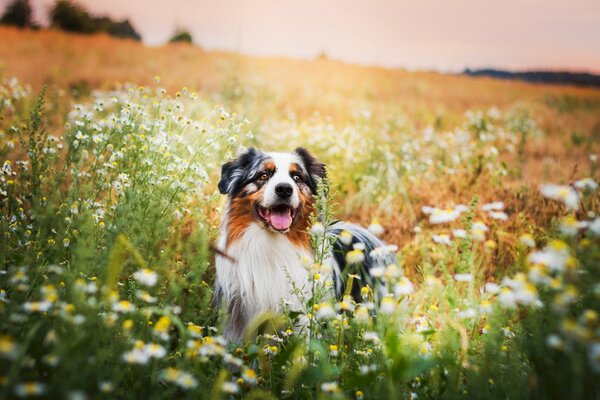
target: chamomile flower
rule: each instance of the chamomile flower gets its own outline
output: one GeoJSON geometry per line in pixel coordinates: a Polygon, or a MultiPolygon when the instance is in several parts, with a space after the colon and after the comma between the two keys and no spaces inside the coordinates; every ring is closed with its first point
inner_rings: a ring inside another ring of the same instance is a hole
{"type": "Polygon", "coordinates": [[[363,262],[365,258],[363,251],[360,249],[354,249],[346,253],[346,262],[351,265],[355,264],[359,264],[363,262]]]}
{"type": "Polygon", "coordinates": [[[580,203],[579,194],[571,186],[565,185],[549,184],[545,184],[540,186],[540,190],[543,196],[547,198],[560,201],[564,203],[568,210],[575,210],[579,209],[580,203]]]}
{"type": "Polygon", "coordinates": [[[249,384],[254,385],[257,381],[257,373],[252,369],[247,368],[242,372],[241,376],[244,381],[249,384]]]}
{"type": "Polygon", "coordinates": [[[137,281],[143,285],[151,287],[156,285],[158,278],[158,274],[155,272],[147,268],[136,271],[133,276],[137,281]]]}
{"type": "Polygon", "coordinates": [[[15,386],[14,393],[19,397],[41,396],[45,394],[47,390],[47,386],[45,383],[30,381],[31,382],[20,383],[15,386]]]}
{"type": "Polygon", "coordinates": [[[452,240],[451,240],[449,235],[447,234],[442,234],[438,235],[433,233],[432,238],[435,243],[448,245],[449,247],[452,243],[452,240]]]}

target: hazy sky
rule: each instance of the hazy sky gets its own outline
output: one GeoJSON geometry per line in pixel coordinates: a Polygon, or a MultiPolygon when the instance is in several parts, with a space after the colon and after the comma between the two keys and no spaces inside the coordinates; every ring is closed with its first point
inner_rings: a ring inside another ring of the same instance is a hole
{"type": "MultiPolygon", "coordinates": [[[[312,59],[322,51],[332,58],[359,63],[444,70],[457,70],[467,67],[484,67],[488,66],[518,69],[535,68],[592,70],[600,73],[600,0],[288,0],[79,0],[93,13],[131,19],[147,44],[163,44],[178,26],[190,29],[196,43],[207,49],[231,50],[260,55],[279,55],[312,59]]],[[[38,16],[42,20],[53,0],[31,0],[38,16]]],[[[4,6],[9,0],[0,0],[4,6]]]]}

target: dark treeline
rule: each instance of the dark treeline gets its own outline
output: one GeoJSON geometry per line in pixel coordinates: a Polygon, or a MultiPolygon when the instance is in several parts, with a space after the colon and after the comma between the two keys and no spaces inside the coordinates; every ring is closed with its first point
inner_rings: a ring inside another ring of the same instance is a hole
{"type": "MultiPolygon", "coordinates": [[[[120,21],[114,20],[107,16],[95,16],[90,13],[82,6],[70,0],[57,0],[51,8],[49,13],[50,25],[51,28],[74,32],[89,34],[96,33],[106,33],[112,36],[140,41],[141,37],[128,19],[120,21]]],[[[14,0],[8,4],[0,20],[1,24],[16,26],[22,28],[27,28],[38,29],[39,25],[33,20],[33,14],[31,5],[29,0],[14,0]]]]}
{"type": "Polygon", "coordinates": [[[552,71],[533,71],[513,72],[504,70],[492,69],[477,69],[475,70],[466,68],[463,72],[464,75],[473,76],[484,76],[503,79],[514,79],[536,83],[559,84],[596,87],[600,87],[600,75],[582,72],[552,71]]]}

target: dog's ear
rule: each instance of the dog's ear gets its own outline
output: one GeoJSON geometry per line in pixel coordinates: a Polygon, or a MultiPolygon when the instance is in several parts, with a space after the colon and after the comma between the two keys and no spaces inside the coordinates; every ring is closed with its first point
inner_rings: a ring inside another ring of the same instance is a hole
{"type": "Polygon", "coordinates": [[[244,152],[236,159],[223,164],[221,172],[221,178],[218,184],[218,187],[221,194],[228,194],[232,195],[238,191],[244,183],[244,179],[249,171],[249,166],[253,164],[256,160],[260,158],[260,152],[254,148],[250,148],[244,152]]]}
{"type": "Polygon", "coordinates": [[[300,147],[294,151],[301,159],[308,173],[309,177],[309,186],[312,192],[315,193],[317,189],[318,181],[327,177],[326,168],[325,164],[321,163],[304,148],[300,147]]]}

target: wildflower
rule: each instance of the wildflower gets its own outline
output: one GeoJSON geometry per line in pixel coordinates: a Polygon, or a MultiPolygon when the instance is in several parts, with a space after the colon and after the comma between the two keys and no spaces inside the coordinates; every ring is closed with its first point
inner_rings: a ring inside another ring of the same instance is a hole
{"type": "Polygon", "coordinates": [[[498,296],[498,300],[500,304],[503,308],[512,309],[516,307],[516,297],[513,291],[509,288],[506,288],[506,287],[501,289],[499,294],[498,296]]]}
{"type": "Polygon", "coordinates": [[[396,296],[400,296],[407,295],[413,293],[414,289],[414,287],[412,283],[408,278],[404,277],[402,277],[395,286],[394,289],[394,293],[396,296]]]}
{"type": "Polygon", "coordinates": [[[579,207],[579,195],[572,187],[565,185],[545,184],[540,186],[540,190],[543,196],[550,199],[562,201],[568,209],[573,210],[577,210],[579,207]]]}
{"type": "Polygon", "coordinates": [[[329,354],[334,357],[338,355],[338,346],[333,344],[329,346],[329,354]]]}
{"type": "Polygon", "coordinates": [[[232,382],[224,382],[221,387],[221,388],[224,393],[231,394],[237,394],[239,391],[239,387],[236,383],[232,382]]]}
{"type": "Polygon", "coordinates": [[[130,302],[126,300],[121,300],[121,301],[113,303],[112,307],[113,311],[118,312],[126,313],[127,312],[132,312],[136,310],[135,305],[130,302]]]}
{"type": "Polygon", "coordinates": [[[58,365],[60,361],[60,359],[57,355],[53,354],[46,354],[42,359],[43,363],[51,367],[54,367],[58,365]]]}
{"type": "Polygon", "coordinates": [[[380,308],[380,312],[385,313],[383,314],[388,314],[392,313],[395,309],[396,305],[392,297],[390,296],[385,296],[381,301],[380,308]]]}
{"type": "Polygon", "coordinates": [[[340,390],[339,386],[337,382],[325,382],[321,384],[321,390],[326,393],[333,394],[340,392],[340,390]]]}
{"type": "Polygon", "coordinates": [[[148,343],[150,344],[145,345],[144,350],[147,354],[149,357],[156,358],[161,358],[165,356],[166,355],[166,351],[164,347],[158,344],[152,343],[148,343]]]}
{"type": "Polygon", "coordinates": [[[356,399],[359,400],[363,400],[364,398],[364,394],[361,390],[357,390],[355,393],[356,399]]]}
{"type": "Polygon", "coordinates": [[[591,178],[586,178],[579,180],[574,183],[574,187],[581,190],[585,190],[594,191],[598,188],[598,184],[591,178]]]}
{"type": "Polygon", "coordinates": [[[487,212],[494,211],[500,211],[504,209],[504,203],[500,201],[496,201],[494,202],[485,204],[482,206],[482,210],[487,212]]]}
{"type": "Polygon", "coordinates": [[[313,235],[317,236],[322,235],[325,233],[325,229],[323,225],[320,223],[318,222],[313,225],[312,226],[310,230],[313,235]]]}
{"type": "Polygon", "coordinates": [[[147,303],[151,303],[150,304],[157,302],[157,298],[152,296],[147,292],[145,291],[139,290],[137,291],[136,292],[136,297],[141,300],[147,303]]]}
{"type": "Polygon", "coordinates": [[[551,348],[556,349],[562,349],[564,346],[564,342],[559,335],[555,334],[551,334],[547,336],[546,341],[546,345],[551,348]]]}
{"type": "Polygon", "coordinates": [[[544,265],[550,268],[550,270],[558,272],[563,272],[570,258],[570,255],[568,246],[565,242],[558,240],[553,240],[541,251],[537,251],[529,254],[528,261],[533,264],[539,264],[544,265]]]}
{"type": "Polygon", "coordinates": [[[187,324],[188,331],[192,337],[197,338],[201,338],[202,336],[202,330],[203,328],[190,322],[187,324]]]}
{"type": "Polygon", "coordinates": [[[560,228],[562,233],[568,236],[572,236],[577,235],[578,231],[584,228],[588,225],[587,221],[578,221],[573,215],[569,215],[562,218],[560,228]]]}
{"type": "Polygon", "coordinates": [[[372,342],[377,345],[381,344],[381,341],[379,335],[378,336],[377,332],[371,331],[367,331],[363,333],[363,339],[366,341],[372,342]]]}
{"type": "Polygon", "coordinates": [[[339,239],[340,239],[342,243],[348,246],[351,244],[353,237],[352,233],[347,230],[343,230],[339,235],[339,239]]]}
{"type": "Polygon", "coordinates": [[[157,273],[149,269],[145,268],[137,271],[133,274],[134,278],[140,283],[146,286],[152,287],[152,286],[156,285],[158,278],[158,277],[157,273]]]}
{"type": "Polygon", "coordinates": [[[368,227],[369,232],[378,237],[384,232],[384,228],[376,221],[373,221],[368,227]]]}
{"type": "Polygon", "coordinates": [[[435,243],[442,244],[444,244],[450,246],[452,242],[448,234],[442,234],[438,235],[434,234],[433,233],[432,238],[435,243]]]}
{"type": "Polygon", "coordinates": [[[2,335],[0,338],[0,356],[6,358],[11,359],[15,358],[18,354],[18,347],[16,341],[10,336],[6,335],[2,335]]]}
{"type": "Polygon", "coordinates": [[[460,311],[458,314],[458,317],[464,319],[471,319],[476,317],[478,315],[477,314],[476,310],[472,308],[468,308],[468,309],[460,311]]]}
{"type": "Polygon", "coordinates": [[[354,305],[353,300],[351,296],[345,295],[347,296],[343,296],[342,300],[336,305],[336,309],[339,311],[353,311],[354,309],[354,305]]]}
{"type": "Polygon", "coordinates": [[[419,347],[419,354],[421,357],[428,358],[430,355],[432,350],[432,346],[431,344],[427,342],[423,342],[419,347]]]}
{"type": "Polygon", "coordinates": [[[469,273],[459,273],[461,274],[456,274],[454,275],[454,279],[458,282],[472,282],[473,280],[473,275],[469,273]]]}
{"type": "Polygon", "coordinates": [[[327,302],[324,302],[319,304],[319,306],[318,310],[316,314],[317,319],[329,319],[335,317],[336,313],[331,304],[327,302]]]}
{"type": "Polygon", "coordinates": [[[467,236],[467,232],[463,229],[454,229],[452,232],[454,237],[461,238],[466,238],[467,236]]]}
{"type": "Polygon", "coordinates": [[[265,345],[263,348],[263,353],[267,355],[276,355],[278,352],[278,348],[277,346],[265,345]]]}
{"type": "Polygon", "coordinates": [[[590,224],[589,222],[589,229],[592,234],[596,236],[600,236],[600,217],[596,217],[590,224]]]}
{"type": "Polygon", "coordinates": [[[153,329],[153,334],[160,337],[161,339],[166,340],[168,339],[168,332],[170,328],[171,324],[171,319],[167,316],[162,316],[156,323],[153,329]]]}
{"type": "Polygon", "coordinates": [[[534,239],[532,235],[528,233],[527,233],[520,235],[519,239],[522,244],[528,247],[535,247],[536,244],[534,239]]]}
{"type": "Polygon", "coordinates": [[[469,209],[463,205],[459,205],[452,209],[448,209],[442,210],[437,208],[426,206],[422,207],[423,213],[428,214],[430,223],[434,224],[438,224],[450,222],[454,221],[459,218],[462,212],[463,212],[469,209]]]}
{"type": "Polygon", "coordinates": [[[346,262],[349,264],[359,264],[363,262],[365,257],[363,251],[359,249],[353,249],[346,254],[346,262]]]}
{"type": "Polygon", "coordinates": [[[17,384],[14,389],[15,393],[18,397],[41,396],[45,394],[47,390],[46,384],[38,382],[30,381],[32,382],[28,382],[17,384]]]}
{"type": "Polygon", "coordinates": [[[98,387],[99,385],[99,390],[103,393],[108,394],[113,392],[115,387],[114,383],[113,383],[109,381],[100,381],[98,387]]]}
{"type": "Polygon", "coordinates": [[[367,323],[369,320],[369,313],[368,308],[363,305],[359,305],[355,310],[354,317],[355,321],[362,323],[367,323]]]}
{"type": "Polygon", "coordinates": [[[474,222],[471,228],[471,232],[474,240],[480,241],[484,241],[485,239],[485,234],[489,229],[485,224],[479,221],[475,222],[474,222]]]}
{"type": "Polygon", "coordinates": [[[491,211],[487,214],[494,219],[505,221],[508,219],[508,215],[504,212],[498,211],[491,211]]]}
{"type": "Polygon", "coordinates": [[[244,380],[245,382],[250,384],[252,385],[256,383],[257,379],[257,373],[252,369],[248,369],[248,368],[243,371],[241,376],[244,380]]]}
{"type": "Polygon", "coordinates": [[[48,312],[52,305],[53,304],[49,301],[40,301],[38,302],[27,302],[23,303],[23,309],[28,312],[48,312]]]}

